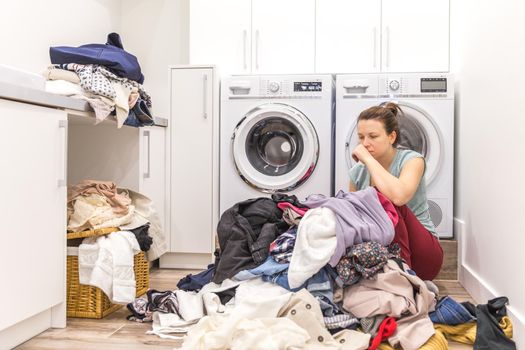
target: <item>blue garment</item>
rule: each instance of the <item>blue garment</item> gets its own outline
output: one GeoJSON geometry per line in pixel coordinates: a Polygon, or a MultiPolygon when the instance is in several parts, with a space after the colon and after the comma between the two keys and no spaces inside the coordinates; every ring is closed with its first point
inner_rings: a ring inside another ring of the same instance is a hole
{"type": "Polygon", "coordinates": [[[437,303],[435,311],[429,313],[429,317],[433,323],[438,323],[450,325],[457,325],[465,323],[472,321],[476,319],[464,306],[457,302],[449,296],[445,296],[437,303]]]}
{"type": "Polygon", "coordinates": [[[305,282],[306,284],[306,288],[318,301],[322,310],[323,316],[327,316],[331,317],[340,312],[339,307],[333,303],[333,285],[331,275],[337,274],[330,265],[326,265],[309,279],[305,282]]]}
{"type": "Polygon", "coordinates": [[[237,273],[232,279],[241,281],[261,277],[263,281],[271,282],[277,284],[286,289],[294,292],[304,288],[305,284],[295,289],[291,289],[288,282],[288,271],[289,263],[279,263],[274,260],[271,256],[268,256],[264,263],[252,269],[247,270],[243,270],[237,273]]]}
{"type": "Polygon", "coordinates": [[[149,126],[154,125],[154,121],[152,117],[144,113],[144,106],[149,113],[149,109],[147,109],[145,101],[141,99],[139,99],[133,108],[129,111],[128,116],[124,122],[124,125],[130,126],[137,127],[149,126]],[[139,101],[143,102],[142,103],[142,107],[137,107],[139,101]]]}
{"type": "Polygon", "coordinates": [[[106,44],[89,44],[76,47],[60,46],[54,47],[50,47],[50,58],[52,64],[76,63],[81,64],[93,64],[105,66],[119,76],[127,78],[136,81],[141,84],[144,82],[144,77],[141,71],[141,68],[136,57],[124,50],[118,33],[112,33],[108,35],[108,39],[106,44]]]}
{"type": "Polygon", "coordinates": [[[190,274],[185,277],[178,282],[177,286],[180,290],[189,291],[199,291],[202,287],[210,282],[213,277],[215,270],[215,264],[208,264],[207,269],[195,275],[190,274]]]}

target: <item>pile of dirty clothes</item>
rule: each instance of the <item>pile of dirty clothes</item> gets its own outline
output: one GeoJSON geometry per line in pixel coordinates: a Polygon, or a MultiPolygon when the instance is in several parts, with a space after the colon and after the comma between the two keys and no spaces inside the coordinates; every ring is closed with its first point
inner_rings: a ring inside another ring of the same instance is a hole
{"type": "Polygon", "coordinates": [[[115,33],[109,33],[106,44],[89,44],[76,47],[62,46],[50,47],[50,58],[52,64],[42,73],[46,79],[46,91],[52,93],[73,97],[87,101],[94,111],[96,116],[96,123],[103,121],[110,115],[115,115],[118,129],[124,125],[139,127],[155,124],[150,110],[152,106],[151,98],[142,85],[144,80],[138,60],[135,56],[125,51],[119,34],[115,33]]]}
{"type": "Polygon", "coordinates": [[[216,252],[216,261],[203,272],[183,278],[175,291],[150,291],[145,298],[138,299],[127,306],[131,313],[129,319],[141,322],[152,322],[151,334],[183,340],[183,349],[381,349],[401,348],[407,350],[448,348],[447,339],[477,344],[477,349],[490,342],[511,344],[512,326],[505,310],[506,299],[492,300],[485,307],[458,303],[451,298],[440,296],[438,288],[430,281],[421,280],[400,257],[399,246],[391,244],[398,218],[393,204],[373,187],[350,193],[341,191],[335,196],[312,195],[300,202],[295,196],[275,195],[270,198],[255,198],[238,203],[222,214],[217,230],[220,250],[216,252]]]}
{"type": "MultiPolygon", "coordinates": [[[[67,229],[71,232],[76,232],[106,228],[117,228],[121,231],[130,233],[140,250],[147,252],[147,257],[150,261],[158,258],[167,251],[167,240],[161,225],[159,216],[155,209],[151,200],[143,194],[124,188],[117,188],[116,183],[109,181],[83,180],[72,186],[68,186],[67,211],[67,229]]],[[[95,238],[88,238],[85,242],[92,242],[95,238]]],[[[103,235],[97,239],[101,241],[106,239],[103,235]]]]}

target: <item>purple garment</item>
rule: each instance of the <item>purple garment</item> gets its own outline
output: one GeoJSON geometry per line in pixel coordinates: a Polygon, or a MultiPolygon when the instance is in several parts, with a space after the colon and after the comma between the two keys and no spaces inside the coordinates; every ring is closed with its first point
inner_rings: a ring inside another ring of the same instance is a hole
{"type": "Polygon", "coordinates": [[[327,197],[321,194],[313,194],[307,197],[305,201],[301,203],[311,208],[324,207],[331,209],[336,216],[336,233],[337,243],[335,251],[329,262],[329,263],[334,268],[344,254],[347,248],[353,245],[369,241],[375,241],[380,243],[385,246],[389,245],[394,237],[394,227],[392,222],[379,201],[376,190],[372,187],[367,187],[366,189],[354,192],[339,191],[334,197],[327,197]]]}

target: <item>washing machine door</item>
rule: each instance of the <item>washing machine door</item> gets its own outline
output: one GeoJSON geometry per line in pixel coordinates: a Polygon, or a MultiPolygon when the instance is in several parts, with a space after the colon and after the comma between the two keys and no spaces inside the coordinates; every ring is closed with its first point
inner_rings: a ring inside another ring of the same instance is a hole
{"type": "MultiPolygon", "coordinates": [[[[410,149],[422,154],[425,158],[427,166],[425,175],[427,186],[430,186],[437,176],[442,165],[444,151],[443,138],[440,130],[431,115],[421,108],[414,104],[407,102],[395,102],[403,109],[404,115],[399,115],[400,140],[397,149],[410,149]]],[[[353,124],[349,131],[345,145],[346,162],[349,169],[356,163],[351,156],[352,150],[357,146],[359,142],[357,134],[357,122],[353,124]]]]}
{"type": "Polygon", "coordinates": [[[235,129],[232,138],[232,155],[236,169],[240,177],[248,184],[259,191],[267,193],[286,192],[295,189],[309,179],[315,169],[319,155],[319,141],[315,128],[307,117],[299,110],[286,104],[270,103],[255,108],[248,112],[238,124],[235,129]]]}

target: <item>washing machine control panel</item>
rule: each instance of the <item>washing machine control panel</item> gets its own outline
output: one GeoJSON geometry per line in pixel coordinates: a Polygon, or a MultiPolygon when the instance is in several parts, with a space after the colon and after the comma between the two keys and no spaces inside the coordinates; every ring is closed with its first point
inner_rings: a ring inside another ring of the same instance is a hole
{"type": "Polygon", "coordinates": [[[289,80],[285,79],[279,80],[269,78],[271,79],[261,79],[260,91],[262,96],[286,98],[284,97],[306,97],[304,98],[318,96],[324,93],[324,87],[322,79],[300,80],[289,80]]]}

